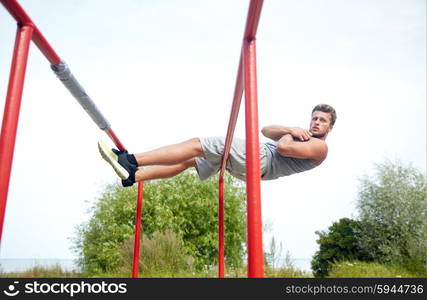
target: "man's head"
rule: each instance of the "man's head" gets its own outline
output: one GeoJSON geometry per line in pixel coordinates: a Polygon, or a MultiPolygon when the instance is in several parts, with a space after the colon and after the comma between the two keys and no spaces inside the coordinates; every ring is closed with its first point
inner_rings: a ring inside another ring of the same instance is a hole
{"type": "Polygon", "coordinates": [[[325,139],[327,135],[332,129],[335,123],[337,117],[335,109],[331,106],[326,104],[319,104],[313,108],[309,131],[311,132],[313,137],[316,137],[321,139],[325,139]]]}

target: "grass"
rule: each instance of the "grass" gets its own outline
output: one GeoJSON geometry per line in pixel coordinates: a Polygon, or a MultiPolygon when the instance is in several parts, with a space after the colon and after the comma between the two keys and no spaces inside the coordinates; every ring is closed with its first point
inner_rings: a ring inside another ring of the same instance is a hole
{"type": "MultiPolygon", "coordinates": [[[[0,278],[89,278],[127,278],[131,277],[131,268],[126,270],[122,268],[113,272],[107,273],[93,274],[89,276],[83,273],[76,271],[65,271],[58,265],[50,267],[45,267],[38,265],[23,272],[4,272],[0,270],[0,278]]],[[[215,266],[202,271],[186,270],[179,270],[174,273],[164,269],[156,271],[151,271],[151,273],[142,273],[138,276],[141,278],[217,278],[218,274],[217,267],[215,266]]],[[[273,269],[266,267],[265,272],[265,278],[285,278],[308,277],[312,277],[311,273],[305,272],[296,268],[285,268],[273,269]]],[[[226,268],[225,273],[225,278],[247,278],[247,268],[241,268],[237,269],[233,268],[226,268]]]]}
{"type": "MultiPolygon", "coordinates": [[[[427,271],[424,266],[415,268],[410,265],[404,266],[394,265],[390,264],[386,265],[375,262],[343,261],[334,263],[328,277],[333,278],[410,278],[418,277],[427,278],[427,271]]],[[[141,258],[139,276],[141,278],[218,278],[217,266],[213,266],[201,271],[196,270],[185,255],[177,256],[173,256],[162,261],[158,257],[148,264],[141,258]],[[166,267],[169,263],[170,267],[166,267]]],[[[132,260],[128,256],[127,263],[119,268],[108,272],[93,274],[86,274],[75,270],[71,271],[62,269],[59,264],[47,267],[40,265],[36,265],[23,272],[3,272],[0,266],[0,278],[112,278],[131,278],[132,260]]],[[[308,278],[313,277],[312,273],[301,270],[295,267],[291,260],[278,267],[272,268],[267,265],[265,267],[265,278],[308,278]]],[[[239,268],[232,268],[225,266],[225,278],[247,278],[247,273],[246,266],[239,268]]],[[[166,254],[167,250],[172,250],[166,247],[164,253],[156,253],[162,256],[166,254]]],[[[129,256],[130,250],[125,248],[124,255],[129,256]]],[[[154,248],[159,250],[159,246],[149,247],[149,249],[154,248]]],[[[169,235],[165,237],[169,239],[169,243],[171,238],[169,235]]],[[[157,239],[157,241],[162,241],[162,239],[157,239]]]]}
{"type": "Polygon", "coordinates": [[[307,272],[294,267],[295,266],[292,266],[288,267],[283,267],[275,269],[269,268],[265,268],[265,277],[268,278],[309,278],[313,277],[313,276],[311,272],[307,272]]]}
{"type": "Polygon", "coordinates": [[[403,266],[393,265],[392,264],[386,265],[375,262],[344,261],[342,262],[338,262],[333,264],[330,272],[329,273],[328,277],[333,278],[404,278],[423,277],[427,277],[427,270],[410,271],[403,266]]]}
{"type": "MultiPolygon", "coordinates": [[[[156,233],[151,239],[146,238],[141,242],[139,272],[141,278],[218,278],[217,266],[212,266],[201,271],[196,269],[194,259],[187,254],[181,241],[176,234],[171,231],[167,231],[163,233],[156,233]]],[[[384,278],[427,277],[427,272],[424,265],[414,262],[408,262],[405,266],[391,265],[386,265],[374,262],[344,261],[334,263],[328,277],[333,278],[366,278],[379,277],[384,278]]],[[[48,267],[37,265],[23,272],[3,272],[0,266],[0,277],[10,278],[14,277],[35,278],[71,278],[129,278],[131,274],[133,257],[133,240],[130,239],[124,243],[120,254],[123,262],[118,268],[101,273],[96,271],[89,273],[64,270],[59,264],[48,267]]],[[[273,249],[269,252],[276,254],[269,256],[271,264],[265,266],[265,278],[308,278],[313,276],[311,272],[302,271],[295,266],[288,252],[283,261],[279,259],[281,246],[277,249],[273,249]]],[[[247,273],[246,265],[240,268],[225,267],[225,278],[247,278],[247,273]]]]}
{"type": "Polygon", "coordinates": [[[69,271],[63,270],[59,264],[53,266],[47,267],[39,265],[36,265],[22,272],[3,272],[0,268],[0,278],[61,278],[80,277],[81,273],[74,271],[69,271]]]}
{"type": "MultiPolygon", "coordinates": [[[[427,277],[426,271],[422,272],[412,272],[401,266],[393,265],[385,265],[374,262],[345,261],[334,264],[329,274],[328,278],[402,278],[427,277]]],[[[89,277],[96,278],[127,278],[131,276],[131,268],[126,269],[122,268],[112,272],[93,275],[89,276],[83,273],[76,271],[65,271],[58,265],[47,267],[37,265],[23,272],[13,272],[7,273],[0,271],[0,278],[85,278],[89,277]]],[[[139,278],[217,278],[217,267],[215,266],[202,271],[195,271],[194,269],[170,271],[163,268],[156,271],[152,270],[148,273],[141,272],[139,278]]],[[[265,278],[309,278],[314,276],[310,272],[306,272],[292,266],[283,267],[274,269],[265,266],[265,278]]],[[[243,267],[238,269],[230,268],[226,268],[225,273],[225,278],[247,278],[247,269],[243,267]]]]}

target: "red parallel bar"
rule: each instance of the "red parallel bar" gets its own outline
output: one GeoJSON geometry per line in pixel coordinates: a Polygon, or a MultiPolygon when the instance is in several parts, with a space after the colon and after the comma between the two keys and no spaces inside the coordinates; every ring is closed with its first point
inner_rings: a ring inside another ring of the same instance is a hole
{"type": "MultiPolygon", "coordinates": [[[[218,222],[219,242],[218,261],[219,277],[222,278],[224,270],[224,212],[224,188],[223,179],[229,154],[240,107],[244,87],[242,67],[242,55],[241,53],[235,87],[233,100],[225,142],[219,178],[219,189],[218,222]]],[[[244,41],[253,39],[255,38],[260,16],[263,3],[263,0],[251,0],[248,11],[244,34],[244,41]]]]}
{"type": "MultiPolygon", "coordinates": [[[[3,5],[17,22],[19,26],[30,25],[24,27],[29,27],[33,28],[32,40],[50,63],[55,65],[59,63],[61,59],[51,46],[43,35],[34,24],[34,23],[21,6],[16,0],[0,0],[3,5]]],[[[0,201],[1,226],[3,226],[4,212],[6,204],[7,191],[9,180],[9,176],[4,176],[5,171],[10,174],[11,165],[10,167],[3,167],[4,163],[0,163],[0,175],[1,180],[0,187],[1,190],[0,201]]],[[[119,150],[124,151],[125,148],[112,129],[109,129],[106,133],[113,141],[119,150]]],[[[142,185],[141,187],[141,194],[138,192],[137,207],[137,219],[141,220],[142,198],[142,185]]],[[[139,249],[140,222],[136,222],[137,226],[135,232],[136,245],[139,249]]],[[[134,254],[134,269],[138,267],[139,251],[134,254]]],[[[7,152],[2,143],[0,149],[5,149],[2,154],[7,152]]],[[[1,234],[2,227],[0,229],[0,238],[1,234]]],[[[4,120],[2,124],[5,124],[4,120]]]]}
{"type": "Polygon", "coordinates": [[[143,196],[143,182],[139,182],[138,187],[137,207],[136,211],[135,228],[134,250],[132,275],[133,278],[138,278],[139,261],[140,243],[141,218],[142,214],[143,202],[142,200],[143,196]]]}
{"type": "Polygon", "coordinates": [[[126,150],[125,148],[119,139],[111,128],[107,130],[106,133],[114,143],[120,151],[124,151],[126,150]]]}
{"type": "Polygon", "coordinates": [[[263,4],[263,0],[252,0],[250,4],[246,23],[245,30],[244,39],[246,40],[255,38],[259,22],[261,12],[263,4]]]}
{"type": "Polygon", "coordinates": [[[243,87],[242,64],[242,58],[240,58],[234,93],[232,105],[226,137],[225,141],[223,157],[222,157],[220,173],[220,177],[221,179],[224,175],[226,167],[226,162],[228,158],[231,147],[232,140],[234,135],[234,132],[238,117],[243,91],[243,87]]]}
{"type": "MultiPolygon", "coordinates": [[[[138,185],[137,206],[136,211],[135,223],[134,244],[132,275],[133,278],[138,278],[139,258],[140,241],[141,223],[142,214],[143,200],[143,182],[139,182],[138,185]]],[[[115,144],[117,148],[121,151],[125,151],[125,148],[112,129],[111,128],[106,131],[107,134],[115,144]]]]}
{"type": "Polygon", "coordinates": [[[224,181],[223,177],[220,177],[219,182],[219,195],[218,218],[218,225],[219,223],[218,232],[219,236],[218,241],[218,277],[220,278],[224,278],[224,181]]]}
{"type": "Polygon", "coordinates": [[[17,22],[19,26],[29,25],[33,27],[34,31],[32,37],[32,39],[36,45],[47,59],[48,59],[51,64],[58,64],[61,60],[60,58],[50,45],[42,34],[37,27],[36,27],[31,19],[20,5],[16,0],[0,0],[4,7],[8,10],[11,15],[17,22]]]}
{"type": "Polygon", "coordinates": [[[219,188],[218,211],[218,257],[218,274],[219,278],[224,278],[224,175],[226,166],[226,162],[228,159],[229,154],[236,124],[240,107],[243,92],[242,69],[242,64],[240,61],[238,72],[235,89],[234,96],[230,118],[226,137],[219,178],[219,188]]]}
{"type": "Polygon", "coordinates": [[[6,207],[9,184],[18,123],[25,75],[30,43],[33,31],[33,26],[24,26],[18,28],[16,37],[8,88],[3,118],[0,140],[0,242],[1,240],[3,227],[6,207]]]}
{"type": "MultiPolygon", "coordinates": [[[[242,60],[242,54],[240,57],[238,70],[235,87],[233,100],[227,132],[224,149],[224,152],[222,160],[220,174],[221,178],[224,174],[229,153],[239,112],[244,85],[243,83],[242,60]]],[[[263,3],[263,0],[251,0],[248,11],[245,28],[244,35],[244,41],[247,40],[254,39],[255,38],[258,26],[263,3]]]]}
{"type": "MultiPolygon", "coordinates": [[[[141,220],[142,216],[143,198],[143,182],[138,182],[138,189],[137,202],[135,222],[134,245],[132,275],[133,278],[138,278],[139,260],[140,244],[141,220]]],[[[106,133],[114,143],[120,151],[125,151],[126,149],[122,143],[111,128],[106,131],[106,133]]]]}
{"type": "Polygon", "coordinates": [[[248,264],[248,277],[264,277],[264,264],[262,240],[262,224],[261,211],[260,180],[261,176],[259,154],[258,114],[257,95],[256,60],[256,39],[244,43],[244,64],[245,86],[245,102],[246,136],[246,183],[247,205],[248,264]]]}

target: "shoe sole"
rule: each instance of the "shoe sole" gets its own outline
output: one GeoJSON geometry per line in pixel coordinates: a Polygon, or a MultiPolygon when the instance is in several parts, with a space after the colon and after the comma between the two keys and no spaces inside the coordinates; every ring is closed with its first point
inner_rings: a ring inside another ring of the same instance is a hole
{"type": "Polygon", "coordinates": [[[122,179],[126,179],[130,176],[129,175],[128,171],[120,165],[118,161],[118,157],[107,144],[102,141],[98,141],[98,147],[101,155],[106,162],[110,164],[117,175],[122,179]]]}

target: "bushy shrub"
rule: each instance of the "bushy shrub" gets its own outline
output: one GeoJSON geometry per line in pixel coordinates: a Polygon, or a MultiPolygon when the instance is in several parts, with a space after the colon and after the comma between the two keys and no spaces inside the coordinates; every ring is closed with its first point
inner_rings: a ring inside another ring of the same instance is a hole
{"type": "Polygon", "coordinates": [[[328,229],[328,231],[315,231],[319,238],[317,242],[319,245],[319,249],[315,254],[311,263],[312,265],[313,274],[317,277],[323,277],[327,276],[331,267],[334,262],[345,260],[363,260],[368,261],[372,259],[369,254],[359,247],[356,231],[361,226],[359,221],[354,220],[347,218],[341,218],[338,222],[334,222],[328,229]]]}
{"type": "MultiPolygon", "coordinates": [[[[187,171],[171,179],[151,181],[144,184],[144,191],[142,229],[143,234],[149,238],[158,233],[164,233],[168,230],[173,231],[182,240],[186,253],[192,257],[197,268],[213,265],[217,263],[217,248],[218,232],[217,228],[218,176],[201,182],[193,172],[187,171]]],[[[123,188],[109,184],[90,210],[91,214],[89,221],[77,227],[74,250],[78,253],[80,268],[89,275],[94,274],[102,274],[116,269],[124,264],[121,252],[122,245],[133,236],[134,230],[137,187],[123,188]]],[[[246,229],[245,224],[245,193],[243,185],[239,181],[226,174],[224,195],[225,201],[225,258],[228,265],[239,267],[243,263],[244,247],[246,229]]]]}
{"type": "MultiPolygon", "coordinates": [[[[145,236],[141,238],[139,260],[139,273],[141,277],[170,277],[185,273],[186,274],[191,274],[195,267],[194,260],[186,251],[182,240],[176,233],[171,230],[167,230],[163,233],[159,232],[154,233],[150,238],[145,236]]],[[[134,244],[134,238],[130,238],[122,245],[120,253],[122,257],[123,264],[116,272],[124,276],[129,276],[132,267],[134,244]]]]}
{"type": "Polygon", "coordinates": [[[387,161],[384,163],[376,165],[376,172],[373,177],[365,175],[361,180],[358,199],[359,218],[362,226],[358,227],[359,244],[365,251],[369,252],[376,261],[384,263],[419,265],[427,265],[427,189],[425,175],[411,166],[398,161],[387,161]]]}
{"type": "Polygon", "coordinates": [[[374,176],[364,176],[361,180],[357,203],[359,214],[358,220],[343,219],[329,227],[329,231],[316,232],[319,237],[318,243],[320,247],[313,258],[312,266],[315,276],[320,277],[327,276],[333,264],[344,260],[375,261],[382,265],[397,265],[411,273],[420,274],[426,274],[427,256],[427,215],[426,178],[421,172],[409,165],[405,165],[398,161],[386,161],[385,163],[376,165],[376,172],[374,176]]]}

